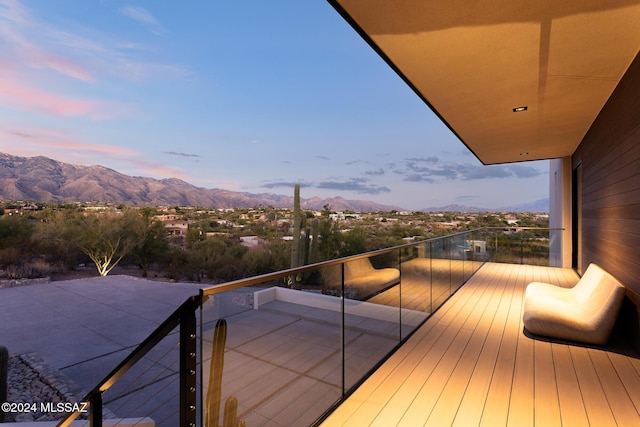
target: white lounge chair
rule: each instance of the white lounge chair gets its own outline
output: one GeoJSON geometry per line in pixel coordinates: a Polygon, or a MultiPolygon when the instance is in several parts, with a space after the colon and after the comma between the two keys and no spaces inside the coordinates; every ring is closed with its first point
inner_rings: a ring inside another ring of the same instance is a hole
{"type": "Polygon", "coordinates": [[[536,282],[531,283],[526,287],[523,318],[525,328],[534,334],[575,341],[594,344],[606,344],[615,323],[625,294],[625,288],[619,281],[596,264],[590,264],[579,282],[572,288],[564,288],[546,283],[536,282]]]}

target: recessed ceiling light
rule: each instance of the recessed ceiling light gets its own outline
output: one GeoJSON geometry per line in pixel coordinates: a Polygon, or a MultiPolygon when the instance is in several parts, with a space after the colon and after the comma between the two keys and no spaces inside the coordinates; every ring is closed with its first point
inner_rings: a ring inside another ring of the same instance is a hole
{"type": "Polygon", "coordinates": [[[513,112],[522,112],[527,110],[529,108],[526,106],[521,106],[519,107],[513,108],[513,112]]]}

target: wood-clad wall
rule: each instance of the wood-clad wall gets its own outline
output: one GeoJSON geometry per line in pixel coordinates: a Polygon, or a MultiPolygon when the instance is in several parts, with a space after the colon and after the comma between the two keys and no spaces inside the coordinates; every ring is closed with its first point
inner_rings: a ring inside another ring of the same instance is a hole
{"type": "Polygon", "coordinates": [[[595,262],[614,275],[627,286],[629,298],[640,308],[640,54],[638,54],[572,157],[572,165],[574,169],[582,163],[582,271],[586,269],[589,263],[595,262]]]}

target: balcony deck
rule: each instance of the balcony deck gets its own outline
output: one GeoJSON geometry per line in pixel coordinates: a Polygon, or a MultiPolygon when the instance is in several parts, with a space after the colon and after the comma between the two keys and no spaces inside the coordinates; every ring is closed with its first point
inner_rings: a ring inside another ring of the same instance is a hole
{"type": "Polygon", "coordinates": [[[572,270],[519,265],[487,263],[388,360],[321,425],[326,426],[400,425],[521,426],[612,426],[640,425],[640,358],[615,341],[606,347],[587,347],[566,342],[536,339],[524,334],[521,314],[525,286],[532,281],[544,281],[567,287],[573,286],[578,278],[572,270]]]}

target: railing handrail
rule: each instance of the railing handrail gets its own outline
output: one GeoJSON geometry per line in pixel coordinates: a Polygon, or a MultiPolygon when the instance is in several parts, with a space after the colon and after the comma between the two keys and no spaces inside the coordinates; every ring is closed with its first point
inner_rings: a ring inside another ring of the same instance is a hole
{"type": "Polygon", "coordinates": [[[348,262],[393,252],[403,249],[422,245],[427,243],[444,239],[450,239],[453,237],[483,230],[500,230],[516,228],[522,230],[553,230],[560,231],[564,228],[534,227],[504,226],[498,227],[482,227],[445,235],[403,244],[368,252],[319,262],[298,267],[267,273],[261,275],[248,278],[239,279],[221,284],[199,289],[201,297],[212,295],[261,283],[307,272],[323,268],[342,264],[348,262]]]}

